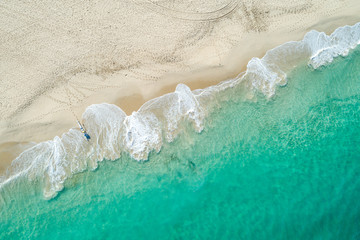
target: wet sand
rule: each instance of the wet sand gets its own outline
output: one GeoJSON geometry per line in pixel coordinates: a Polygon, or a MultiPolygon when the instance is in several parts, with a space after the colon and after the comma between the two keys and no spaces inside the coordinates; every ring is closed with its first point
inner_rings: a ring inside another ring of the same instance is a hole
{"type": "Polygon", "coordinates": [[[50,139],[65,132],[76,125],[76,118],[80,119],[86,107],[92,104],[105,102],[117,104],[128,114],[137,110],[145,101],[175,90],[177,83],[185,83],[192,89],[203,88],[236,76],[246,69],[247,62],[253,57],[261,57],[268,50],[288,41],[302,39],[305,33],[312,29],[329,33],[346,24],[351,25],[360,21],[360,5],[357,0],[329,1],[325,4],[320,0],[294,1],[267,0],[237,1],[221,0],[211,3],[204,1],[161,2],[153,1],[131,1],[115,1],[101,2],[69,1],[33,3],[25,3],[18,1],[3,1],[0,5],[0,16],[2,20],[0,24],[0,113],[0,173],[6,168],[19,152],[22,147],[14,147],[21,142],[38,142],[50,139]]]}

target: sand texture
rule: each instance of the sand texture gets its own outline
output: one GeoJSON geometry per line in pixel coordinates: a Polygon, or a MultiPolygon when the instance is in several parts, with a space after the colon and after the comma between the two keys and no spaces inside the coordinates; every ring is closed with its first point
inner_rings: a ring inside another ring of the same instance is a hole
{"type": "Polygon", "coordinates": [[[253,57],[260,57],[269,49],[288,41],[302,39],[305,33],[312,29],[330,33],[338,27],[360,21],[360,5],[358,0],[330,0],[325,2],[317,0],[253,0],[245,1],[225,0],[207,1],[203,0],[163,1],[140,0],[106,1],[32,1],[4,0],[0,4],[0,171],[2,172],[19,151],[14,149],[23,149],[32,144],[22,144],[26,142],[36,142],[48,140],[76,126],[76,118],[80,119],[86,107],[92,104],[105,102],[117,104],[128,114],[138,109],[145,101],[172,91],[178,83],[185,83],[193,89],[206,87],[236,76],[246,68],[246,63],[253,57]]]}

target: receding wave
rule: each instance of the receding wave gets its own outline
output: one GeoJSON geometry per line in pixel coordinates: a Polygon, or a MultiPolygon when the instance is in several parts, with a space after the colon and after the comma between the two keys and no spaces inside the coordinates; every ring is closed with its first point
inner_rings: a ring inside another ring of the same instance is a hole
{"type": "Polygon", "coordinates": [[[260,92],[269,98],[275,94],[276,86],[286,84],[287,73],[297,66],[300,62],[308,61],[308,65],[316,69],[331,62],[336,56],[346,56],[350,50],[360,44],[360,22],[353,26],[347,26],[339,28],[329,36],[324,33],[313,31],[308,32],[302,41],[288,42],[267,52],[263,58],[254,58],[248,63],[246,72],[241,74],[236,78],[205,89],[192,91],[185,84],[179,84],[174,92],[146,102],[138,111],[128,116],[117,106],[110,104],[96,104],[89,106],[83,114],[83,120],[91,137],[91,141],[86,141],[81,132],[75,129],[71,129],[60,137],[56,136],[53,140],[40,143],[27,150],[15,159],[5,175],[0,180],[0,187],[21,176],[26,177],[30,180],[40,179],[43,183],[43,194],[46,199],[54,198],[63,188],[65,180],[74,174],[90,169],[96,169],[99,161],[118,159],[122,153],[127,153],[136,160],[140,161],[147,160],[148,156],[151,151],[159,152],[164,142],[172,142],[181,131],[183,123],[190,123],[197,132],[201,132],[204,127],[204,119],[212,110],[218,94],[236,86],[240,86],[250,93],[260,92]]]}

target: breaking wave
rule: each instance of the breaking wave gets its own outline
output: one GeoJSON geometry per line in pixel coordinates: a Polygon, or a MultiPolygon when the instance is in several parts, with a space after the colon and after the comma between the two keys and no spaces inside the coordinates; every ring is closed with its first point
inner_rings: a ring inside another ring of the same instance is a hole
{"type": "Polygon", "coordinates": [[[140,161],[147,160],[148,156],[151,151],[159,152],[164,142],[172,142],[181,131],[183,122],[190,123],[197,132],[201,132],[204,127],[204,119],[212,110],[218,94],[236,86],[240,86],[250,93],[260,92],[269,98],[275,94],[276,86],[286,84],[286,74],[296,67],[301,62],[308,61],[308,65],[315,69],[332,62],[336,56],[345,56],[360,43],[360,22],[352,26],[347,26],[339,28],[329,36],[324,33],[313,31],[308,32],[302,41],[295,41],[286,43],[267,52],[263,58],[254,58],[249,61],[246,72],[235,78],[205,89],[192,91],[185,84],[179,84],[174,92],[154,99],[147,102],[137,111],[128,116],[117,106],[105,103],[92,105],[87,108],[82,117],[92,139],[88,143],[79,130],[71,129],[60,137],[56,136],[53,140],[40,143],[22,153],[12,164],[4,177],[0,181],[1,187],[22,175],[30,180],[40,179],[43,183],[43,194],[46,199],[54,198],[63,188],[65,180],[74,174],[90,169],[96,169],[99,161],[118,159],[122,153],[126,152],[134,159],[140,161]]]}

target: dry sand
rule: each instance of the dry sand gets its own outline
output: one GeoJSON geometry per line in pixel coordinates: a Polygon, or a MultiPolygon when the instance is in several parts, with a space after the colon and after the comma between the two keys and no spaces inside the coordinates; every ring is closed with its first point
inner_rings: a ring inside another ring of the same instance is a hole
{"type": "Polygon", "coordinates": [[[33,1],[3,0],[0,5],[0,173],[28,145],[19,143],[44,141],[60,135],[76,125],[75,116],[80,118],[86,107],[92,104],[105,102],[117,104],[128,114],[138,109],[145,101],[172,91],[178,83],[185,83],[193,89],[206,87],[234,77],[246,68],[246,63],[253,57],[261,57],[267,50],[288,41],[302,39],[305,33],[312,29],[330,33],[338,27],[353,24],[360,21],[360,5],[358,0],[331,0],[327,1],[313,0],[252,0],[244,1],[224,0],[210,1],[206,0],[158,1],[145,0],[101,1],[33,1]]]}

